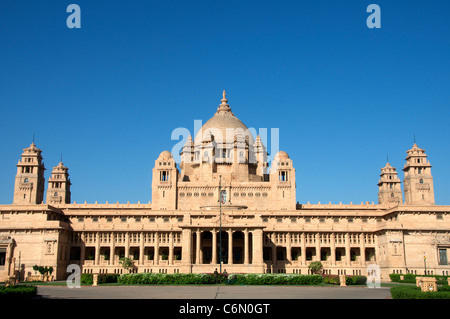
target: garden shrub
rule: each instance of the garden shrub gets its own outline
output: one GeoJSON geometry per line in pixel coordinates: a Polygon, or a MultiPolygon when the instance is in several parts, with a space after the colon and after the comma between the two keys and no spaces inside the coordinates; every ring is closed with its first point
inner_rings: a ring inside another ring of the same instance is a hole
{"type": "Polygon", "coordinates": [[[393,282],[399,282],[400,280],[400,275],[398,274],[389,274],[390,280],[393,282]]]}
{"type": "Polygon", "coordinates": [[[416,283],[416,277],[433,277],[437,279],[437,284],[441,285],[445,285],[448,283],[446,279],[450,277],[449,276],[439,275],[424,275],[404,274],[405,275],[397,274],[390,274],[389,276],[392,282],[407,283],[416,283]],[[402,280],[400,280],[400,276],[402,276],[405,278],[402,280]]]}
{"type": "MultiPolygon", "coordinates": [[[[225,275],[219,275],[218,283],[224,282],[228,284],[247,285],[315,285],[322,284],[324,280],[322,276],[318,275],[270,274],[230,274],[225,282],[225,275]]],[[[118,284],[129,285],[138,285],[142,284],[153,285],[157,285],[161,284],[168,285],[183,285],[196,284],[200,285],[216,283],[216,277],[212,274],[171,274],[149,273],[139,273],[137,274],[123,274],[118,279],[118,284]]]]}
{"type": "MultiPolygon", "coordinates": [[[[119,275],[117,274],[99,274],[98,277],[98,284],[113,283],[117,283],[119,275]]],[[[92,285],[93,283],[93,274],[82,274],[80,279],[80,283],[86,285],[92,285]]]]}
{"type": "Polygon", "coordinates": [[[13,298],[31,298],[35,296],[37,292],[37,287],[32,285],[17,285],[13,286],[7,286],[9,287],[1,286],[0,289],[0,299],[13,298]]]}
{"type": "Polygon", "coordinates": [[[117,282],[124,285],[140,285],[138,284],[157,285],[161,284],[168,285],[174,285],[197,284],[215,284],[215,279],[214,275],[210,274],[174,274],[152,273],[139,273],[137,274],[124,274],[119,277],[117,282]]]}
{"type": "Polygon", "coordinates": [[[235,276],[236,281],[234,282],[235,284],[250,285],[316,285],[324,283],[324,278],[320,275],[306,275],[284,274],[237,274],[231,276],[235,276]]]}
{"type": "Polygon", "coordinates": [[[397,286],[395,287],[391,287],[390,291],[393,299],[450,299],[450,291],[447,287],[443,286],[444,287],[438,287],[438,291],[434,292],[422,292],[420,288],[415,286],[397,286]]]}
{"type": "MultiPolygon", "coordinates": [[[[365,285],[367,281],[367,277],[365,276],[358,276],[354,275],[356,276],[346,276],[346,285],[365,285]]],[[[324,283],[329,284],[340,285],[340,280],[339,275],[323,275],[324,279],[324,283]]]]}

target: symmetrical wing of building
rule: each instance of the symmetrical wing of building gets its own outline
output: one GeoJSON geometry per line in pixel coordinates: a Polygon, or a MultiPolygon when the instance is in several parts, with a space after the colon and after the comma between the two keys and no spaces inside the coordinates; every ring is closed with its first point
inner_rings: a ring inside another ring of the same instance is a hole
{"type": "Polygon", "coordinates": [[[134,272],[181,273],[212,273],[215,269],[233,273],[286,273],[307,274],[311,261],[321,261],[326,274],[365,275],[368,265],[378,264],[384,279],[389,273],[448,274],[450,269],[447,258],[450,247],[450,206],[435,205],[431,166],[424,151],[415,144],[408,150],[404,167],[403,193],[396,169],[388,163],[380,171],[378,203],[344,204],[300,204],[296,202],[296,184],[294,162],[286,152],[280,151],[274,157],[269,168],[266,149],[261,138],[252,136],[247,128],[232,112],[224,93],[221,103],[213,117],[206,122],[194,138],[189,137],[181,152],[179,168],[170,151],[163,151],[156,160],[152,180],[152,202],[147,204],[113,203],[71,203],[69,171],[61,162],[52,169],[45,196],[44,166],[41,151],[34,143],[24,150],[17,165],[13,203],[0,206],[0,281],[20,271],[21,280],[34,273],[32,266],[53,266],[57,279],[66,279],[68,264],[80,264],[83,273],[124,273],[120,258],[131,257],[134,263],[134,272]]]}

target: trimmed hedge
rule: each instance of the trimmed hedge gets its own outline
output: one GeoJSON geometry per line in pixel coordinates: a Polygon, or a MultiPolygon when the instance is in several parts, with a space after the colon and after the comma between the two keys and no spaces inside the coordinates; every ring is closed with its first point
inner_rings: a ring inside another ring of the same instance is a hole
{"type": "Polygon", "coordinates": [[[158,285],[162,284],[165,285],[174,285],[197,284],[215,284],[215,279],[214,275],[210,274],[180,274],[182,273],[174,274],[152,273],[138,273],[136,274],[125,274],[121,275],[118,279],[118,284],[129,285],[141,285],[139,284],[158,285]]]}
{"type": "Polygon", "coordinates": [[[320,275],[307,275],[285,274],[234,274],[228,276],[228,280],[233,284],[250,285],[318,285],[324,283],[324,278],[320,275]]]}
{"type": "MultiPolygon", "coordinates": [[[[219,275],[218,282],[234,285],[316,285],[321,284],[325,281],[321,275],[306,275],[284,274],[229,274],[226,280],[224,275],[219,275]]],[[[139,273],[137,274],[124,274],[119,277],[117,283],[125,285],[139,285],[143,284],[152,285],[185,285],[194,284],[203,285],[216,284],[216,277],[212,274],[172,274],[150,273],[139,273]]]]}
{"type": "MultiPolygon", "coordinates": [[[[116,274],[99,274],[98,277],[98,284],[113,283],[117,283],[120,275],[116,274]]],[[[80,279],[80,283],[86,285],[92,285],[93,283],[93,274],[82,274],[80,279]]]]}
{"type": "Polygon", "coordinates": [[[7,286],[9,287],[1,286],[0,289],[0,297],[1,299],[12,298],[30,298],[34,297],[37,293],[37,288],[36,286],[28,285],[17,285],[13,286],[7,286]]]}
{"type": "MultiPolygon", "coordinates": [[[[367,277],[365,276],[358,276],[354,275],[356,276],[346,276],[346,285],[365,285],[367,281],[367,277]]],[[[323,275],[324,279],[324,283],[328,284],[339,285],[340,285],[340,282],[339,275],[323,275]]]]}
{"type": "Polygon", "coordinates": [[[407,286],[391,287],[390,291],[393,299],[450,299],[450,289],[447,284],[446,286],[438,287],[438,292],[422,292],[419,287],[411,286],[407,286]]]}
{"type": "Polygon", "coordinates": [[[437,284],[443,285],[447,285],[448,282],[447,279],[450,276],[436,275],[424,275],[404,274],[405,275],[399,274],[390,274],[389,276],[391,281],[393,282],[406,283],[416,283],[416,277],[433,277],[437,279],[437,284]],[[404,280],[400,280],[400,276],[404,276],[404,280]]]}

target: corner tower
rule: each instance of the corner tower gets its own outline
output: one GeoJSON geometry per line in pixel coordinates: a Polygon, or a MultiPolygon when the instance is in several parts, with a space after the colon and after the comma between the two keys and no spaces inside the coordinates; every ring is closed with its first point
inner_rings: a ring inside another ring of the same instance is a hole
{"type": "Polygon", "coordinates": [[[379,188],[378,197],[378,204],[383,205],[395,206],[400,205],[403,203],[402,197],[401,182],[399,178],[395,167],[393,167],[387,161],[386,166],[381,169],[380,179],[378,183],[379,188]]]}
{"type": "Polygon", "coordinates": [[[152,172],[152,210],[177,210],[177,196],[178,170],[174,159],[169,151],[163,151],[155,162],[155,166],[152,172]]]}
{"type": "Polygon", "coordinates": [[[24,149],[20,159],[17,165],[17,173],[15,178],[15,182],[13,204],[40,204],[43,202],[45,182],[44,173],[45,168],[41,154],[42,150],[38,149],[33,142],[29,147],[24,149]]]}
{"type": "Polygon", "coordinates": [[[51,176],[48,181],[48,186],[46,200],[46,204],[70,204],[71,200],[71,195],[70,188],[71,184],[68,172],[68,168],[64,166],[61,161],[55,168],[54,166],[51,176]]]}
{"type": "Polygon", "coordinates": [[[431,164],[427,160],[427,156],[424,149],[421,149],[414,143],[413,147],[407,151],[406,163],[403,169],[405,175],[404,180],[405,203],[408,205],[435,205],[434,194],[433,178],[431,174],[431,164]]]}

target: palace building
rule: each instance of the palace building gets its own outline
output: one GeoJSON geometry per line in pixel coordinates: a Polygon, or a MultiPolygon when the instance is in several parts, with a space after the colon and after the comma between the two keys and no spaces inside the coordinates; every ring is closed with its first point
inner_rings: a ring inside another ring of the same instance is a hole
{"type": "Polygon", "coordinates": [[[254,137],[245,125],[232,112],[224,92],[222,100],[213,117],[206,122],[194,138],[189,137],[180,154],[179,166],[170,151],[163,151],[156,160],[152,173],[152,203],[71,203],[71,183],[67,167],[61,162],[53,168],[45,191],[44,166],[42,152],[34,143],[24,149],[17,166],[12,204],[0,205],[0,281],[14,275],[23,280],[34,274],[33,266],[52,266],[57,279],[67,279],[67,265],[79,264],[83,273],[125,273],[119,259],[126,257],[133,259],[133,272],[152,273],[211,273],[221,268],[229,273],[283,273],[308,274],[308,264],[321,260],[326,274],[367,275],[367,266],[374,264],[380,266],[382,278],[387,280],[390,273],[449,274],[448,255],[450,251],[450,206],[435,205],[431,166],[425,151],[415,144],[407,151],[403,182],[399,179],[397,170],[388,163],[382,168],[379,181],[378,203],[345,204],[301,203],[296,202],[295,163],[284,150],[277,152],[269,166],[267,149],[259,135],[254,137]]]}

